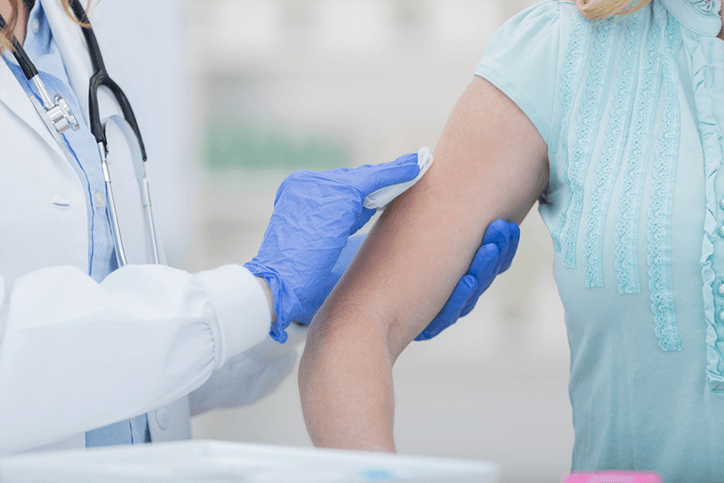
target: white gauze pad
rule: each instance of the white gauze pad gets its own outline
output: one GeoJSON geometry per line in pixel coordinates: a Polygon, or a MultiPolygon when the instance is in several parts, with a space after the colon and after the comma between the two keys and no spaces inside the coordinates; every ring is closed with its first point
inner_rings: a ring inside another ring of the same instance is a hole
{"type": "Polygon", "coordinates": [[[418,152],[418,165],[421,171],[413,180],[406,182],[393,185],[377,190],[366,197],[363,203],[364,208],[372,209],[383,208],[394,199],[420,180],[429,168],[433,161],[433,157],[430,153],[428,147],[422,147],[418,152]]]}

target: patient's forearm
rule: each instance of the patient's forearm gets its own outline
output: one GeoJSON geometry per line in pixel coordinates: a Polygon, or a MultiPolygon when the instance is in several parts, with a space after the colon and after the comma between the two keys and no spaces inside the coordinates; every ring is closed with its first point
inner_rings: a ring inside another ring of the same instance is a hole
{"type": "Polygon", "coordinates": [[[307,428],[315,446],[372,451],[394,451],[393,430],[394,407],[391,368],[392,364],[387,348],[386,335],[377,331],[355,331],[352,325],[328,334],[322,329],[331,314],[319,314],[325,322],[312,325],[306,343],[310,349],[301,362],[299,374],[299,385],[307,428]],[[358,341],[350,347],[346,340],[358,341]]]}

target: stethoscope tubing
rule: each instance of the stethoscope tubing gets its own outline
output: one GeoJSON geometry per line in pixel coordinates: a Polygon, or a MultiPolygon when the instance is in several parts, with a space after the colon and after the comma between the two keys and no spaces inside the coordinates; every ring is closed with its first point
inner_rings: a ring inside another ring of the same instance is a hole
{"type": "Polygon", "coordinates": [[[103,86],[109,89],[116,99],[126,120],[131,126],[138,139],[141,150],[143,161],[147,160],[145,146],[133,110],[125,94],[115,81],[108,75],[98,43],[86,13],[79,0],[71,0],[70,4],[74,14],[81,23],[83,34],[87,43],[94,72],[89,82],[89,115],[91,132],[99,143],[107,144],[104,130],[100,118],[98,95],[99,88],[103,86]]]}

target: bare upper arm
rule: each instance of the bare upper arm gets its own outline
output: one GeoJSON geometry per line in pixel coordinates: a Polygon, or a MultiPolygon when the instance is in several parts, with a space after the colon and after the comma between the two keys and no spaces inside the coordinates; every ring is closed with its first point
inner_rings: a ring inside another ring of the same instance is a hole
{"type": "Polygon", "coordinates": [[[393,362],[407,344],[419,334],[445,303],[456,283],[467,269],[488,225],[497,218],[521,222],[547,183],[548,177],[547,147],[534,125],[510,99],[486,80],[476,77],[455,107],[434,153],[435,162],[421,181],[389,206],[369,235],[344,277],[323,308],[324,314],[314,328],[335,339],[343,333],[355,339],[357,331],[372,330],[386,331],[390,356],[393,362]],[[350,313],[358,314],[365,319],[362,325],[350,313]]]}

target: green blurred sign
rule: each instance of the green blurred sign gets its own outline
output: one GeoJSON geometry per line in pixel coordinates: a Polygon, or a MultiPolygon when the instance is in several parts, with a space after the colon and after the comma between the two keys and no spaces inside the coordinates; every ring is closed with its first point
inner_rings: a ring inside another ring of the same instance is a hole
{"type": "Polygon", "coordinates": [[[212,123],[205,140],[205,155],[207,166],[213,171],[230,169],[249,170],[279,169],[291,171],[299,169],[323,170],[349,166],[350,150],[345,143],[331,136],[317,133],[293,133],[285,129],[272,126],[245,125],[234,123],[212,123]]]}

